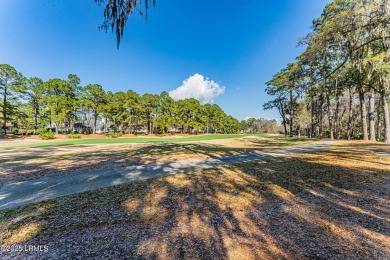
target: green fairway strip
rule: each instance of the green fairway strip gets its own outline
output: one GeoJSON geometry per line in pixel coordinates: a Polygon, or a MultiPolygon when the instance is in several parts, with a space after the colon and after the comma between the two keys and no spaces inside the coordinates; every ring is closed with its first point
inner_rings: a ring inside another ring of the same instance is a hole
{"type": "Polygon", "coordinates": [[[93,144],[106,144],[145,143],[150,143],[167,142],[171,143],[180,142],[205,141],[210,140],[240,138],[247,136],[261,136],[265,134],[210,134],[208,135],[198,135],[187,137],[179,137],[175,138],[169,137],[141,137],[119,138],[114,138],[80,139],[58,140],[45,141],[37,143],[33,143],[19,146],[14,147],[35,147],[58,146],[86,145],[93,144]]]}

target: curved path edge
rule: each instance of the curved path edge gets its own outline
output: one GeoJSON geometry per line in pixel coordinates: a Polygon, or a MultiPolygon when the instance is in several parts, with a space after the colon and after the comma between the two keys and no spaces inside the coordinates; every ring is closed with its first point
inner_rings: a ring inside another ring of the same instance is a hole
{"type": "Polygon", "coordinates": [[[78,174],[43,178],[15,183],[5,184],[0,188],[0,210],[11,208],[55,198],[101,188],[154,178],[162,177],[175,174],[211,168],[226,165],[266,159],[283,156],[311,152],[326,148],[334,142],[332,141],[321,141],[308,146],[304,146],[281,150],[277,150],[270,152],[247,153],[238,155],[232,155],[221,157],[216,157],[181,160],[173,162],[157,163],[117,168],[106,170],[94,171],[78,174]]]}

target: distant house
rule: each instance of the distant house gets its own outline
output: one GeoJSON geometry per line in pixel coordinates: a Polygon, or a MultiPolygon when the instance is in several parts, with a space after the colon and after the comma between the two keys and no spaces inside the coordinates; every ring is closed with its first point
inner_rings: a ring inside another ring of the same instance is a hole
{"type": "MultiPolygon", "coordinates": [[[[6,125],[6,129],[7,133],[13,131],[11,130],[15,127],[14,126],[12,123],[8,123],[7,121],[6,125]]],[[[0,122],[1,126],[0,127],[1,128],[0,132],[4,131],[3,130],[3,122],[0,122]]]]}

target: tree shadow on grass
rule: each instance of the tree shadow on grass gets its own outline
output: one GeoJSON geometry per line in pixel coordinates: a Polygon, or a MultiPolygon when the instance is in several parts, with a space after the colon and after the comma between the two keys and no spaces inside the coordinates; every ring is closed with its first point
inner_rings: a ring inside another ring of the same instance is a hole
{"type": "MultiPolygon", "coordinates": [[[[228,259],[291,258],[387,258],[390,254],[388,246],[390,231],[389,168],[383,169],[381,159],[370,157],[364,168],[356,164],[344,164],[328,161],[330,154],[313,154],[306,157],[279,158],[218,168],[102,189],[29,206],[24,209],[2,211],[1,222],[9,233],[4,235],[2,230],[3,242],[16,240],[22,232],[19,227],[30,228],[31,232],[21,244],[49,244],[49,252],[43,253],[23,252],[16,256],[76,258],[81,256],[93,258],[188,259],[228,259]]],[[[8,256],[3,251],[0,256],[8,256]]]]}
{"type": "Polygon", "coordinates": [[[123,144],[124,149],[120,149],[117,151],[108,151],[103,149],[99,151],[89,151],[85,153],[48,156],[48,154],[58,151],[58,148],[52,147],[31,149],[33,151],[24,152],[25,156],[14,158],[6,158],[0,155],[0,166],[2,166],[0,170],[0,183],[7,183],[37,179],[43,177],[61,176],[65,175],[99,171],[100,170],[108,170],[137,165],[142,165],[155,163],[159,161],[175,161],[180,154],[185,159],[204,157],[208,157],[220,159],[221,155],[232,155],[237,154],[238,149],[228,149],[221,147],[210,145],[186,144],[173,144],[166,143],[162,144],[143,145],[140,147],[134,147],[130,145],[128,149],[123,144]],[[38,153],[43,150],[45,151],[45,156],[38,153]],[[219,156],[215,155],[217,153],[221,154],[219,156]]]}

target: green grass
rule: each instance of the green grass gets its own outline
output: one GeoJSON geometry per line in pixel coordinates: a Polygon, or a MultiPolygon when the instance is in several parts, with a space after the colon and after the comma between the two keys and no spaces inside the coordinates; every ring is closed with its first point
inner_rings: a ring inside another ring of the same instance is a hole
{"type": "Polygon", "coordinates": [[[196,135],[188,137],[178,138],[173,138],[167,137],[163,138],[159,137],[143,137],[121,138],[82,139],[62,140],[58,140],[42,142],[23,145],[14,147],[35,147],[58,146],[85,145],[96,144],[101,144],[140,143],[160,143],[158,142],[170,143],[187,142],[226,139],[239,138],[247,136],[261,136],[265,134],[207,134],[205,135],[196,135]]]}

